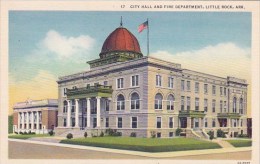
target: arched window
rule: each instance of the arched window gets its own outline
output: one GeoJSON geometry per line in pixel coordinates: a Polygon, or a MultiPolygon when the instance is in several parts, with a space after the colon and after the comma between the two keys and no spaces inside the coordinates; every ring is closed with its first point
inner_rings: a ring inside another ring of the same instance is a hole
{"type": "Polygon", "coordinates": [[[239,113],[242,114],[243,114],[243,100],[244,99],[240,98],[239,105],[239,113]]]}
{"type": "Polygon", "coordinates": [[[63,113],[67,113],[67,110],[68,106],[67,101],[64,101],[63,104],[63,113]]]}
{"type": "Polygon", "coordinates": [[[125,99],[123,95],[121,94],[117,96],[117,110],[124,110],[125,108],[125,99]]]}
{"type": "Polygon", "coordinates": [[[139,109],[140,107],[140,100],[139,95],[135,92],[136,93],[132,93],[131,96],[131,109],[139,109]]]}
{"type": "Polygon", "coordinates": [[[173,95],[171,94],[170,94],[167,99],[167,110],[174,110],[174,100],[175,100],[173,95]]]}
{"type": "Polygon", "coordinates": [[[163,98],[161,94],[159,93],[157,93],[155,97],[155,109],[162,109],[162,100],[163,98]]]}
{"type": "Polygon", "coordinates": [[[236,102],[237,100],[235,96],[233,99],[233,113],[236,113],[236,102]]]}

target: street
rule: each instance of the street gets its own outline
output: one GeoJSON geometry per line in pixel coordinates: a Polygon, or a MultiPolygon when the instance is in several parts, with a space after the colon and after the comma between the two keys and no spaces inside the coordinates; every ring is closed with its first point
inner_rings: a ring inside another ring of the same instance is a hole
{"type": "MultiPolygon", "coordinates": [[[[88,150],[84,150],[71,148],[59,147],[55,146],[43,145],[28,143],[24,143],[12,141],[8,141],[9,143],[9,158],[12,159],[155,159],[153,158],[145,157],[134,155],[130,155],[114,153],[110,153],[98,151],[88,150]]],[[[251,151],[243,151],[245,152],[226,153],[214,154],[204,155],[184,156],[180,157],[162,158],[158,158],[161,159],[189,159],[202,160],[206,159],[215,160],[250,160],[251,158],[251,151]]]]}

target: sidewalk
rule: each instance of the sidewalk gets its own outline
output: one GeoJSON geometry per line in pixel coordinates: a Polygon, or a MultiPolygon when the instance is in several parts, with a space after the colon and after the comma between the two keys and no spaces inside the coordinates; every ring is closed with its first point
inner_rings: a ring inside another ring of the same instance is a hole
{"type": "Polygon", "coordinates": [[[11,139],[7,139],[10,141],[20,142],[37,144],[44,145],[54,146],[70,148],[76,149],[89,150],[106,152],[122,154],[133,155],[148,157],[158,158],[175,157],[184,156],[195,155],[214,154],[221,153],[236,152],[249,151],[253,149],[251,147],[235,148],[234,147],[230,148],[213,149],[197,150],[184,151],[172,152],[165,152],[153,153],[136,151],[124,150],[115,149],[103,148],[87,146],[74,145],[51,142],[41,141],[29,140],[11,139]]]}

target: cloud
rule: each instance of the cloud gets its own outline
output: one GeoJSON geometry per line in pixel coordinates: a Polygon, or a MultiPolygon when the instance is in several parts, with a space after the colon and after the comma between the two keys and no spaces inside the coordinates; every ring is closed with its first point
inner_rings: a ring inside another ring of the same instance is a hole
{"type": "Polygon", "coordinates": [[[40,43],[43,49],[47,49],[50,52],[56,55],[61,59],[63,58],[67,58],[75,55],[85,53],[89,51],[93,46],[95,42],[95,40],[91,37],[87,35],[81,35],[77,37],[70,37],[61,35],[60,33],[54,30],[49,30],[51,31],[48,31],[44,39],[40,43]]]}
{"type": "Polygon", "coordinates": [[[249,48],[240,48],[236,44],[228,42],[230,43],[222,43],[215,45],[210,45],[201,49],[197,50],[181,52],[175,54],[171,54],[170,52],[160,50],[150,55],[167,61],[181,64],[183,68],[194,70],[215,75],[224,77],[229,76],[234,76],[240,78],[244,78],[250,81],[250,66],[251,62],[250,55],[251,53],[249,48]]]}

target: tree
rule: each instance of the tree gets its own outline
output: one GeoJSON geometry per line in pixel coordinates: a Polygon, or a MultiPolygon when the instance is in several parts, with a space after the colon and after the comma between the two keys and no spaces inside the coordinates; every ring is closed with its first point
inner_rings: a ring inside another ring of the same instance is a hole
{"type": "Polygon", "coordinates": [[[9,135],[11,133],[13,133],[13,115],[9,115],[8,118],[8,131],[9,135]]]}

